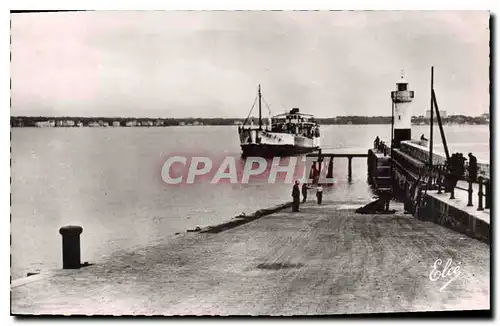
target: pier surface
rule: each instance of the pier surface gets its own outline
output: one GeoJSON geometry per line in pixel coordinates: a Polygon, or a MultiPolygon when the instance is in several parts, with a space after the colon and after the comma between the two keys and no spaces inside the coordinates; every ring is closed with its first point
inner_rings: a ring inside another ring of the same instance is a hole
{"type": "Polygon", "coordinates": [[[300,213],[292,213],[290,208],[220,233],[186,233],[165,244],[115,256],[107,262],[75,270],[61,270],[26,278],[11,285],[12,314],[92,314],[119,315],[123,314],[174,315],[306,315],[484,309],[490,309],[490,247],[486,244],[431,222],[425,222],[403,214],[401,209],[394,215],[358,215],[353,211],[364,204],[326,201],[320,207],[312,202],[302,205],[300,213]],[[460,274],[443,289],[453,276],[432,281],[429,276],[437,259],[443,260],[440,271],[448,259],[452,259],[452,267],[460,265],[460,274]]]}

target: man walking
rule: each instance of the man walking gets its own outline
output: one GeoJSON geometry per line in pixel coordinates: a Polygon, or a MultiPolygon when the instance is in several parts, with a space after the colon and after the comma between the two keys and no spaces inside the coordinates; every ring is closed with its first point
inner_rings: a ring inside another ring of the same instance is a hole
{"type": "Polygon", "coordinates": [[[292,210],[293,212],[297,212],[299,211],[300,197],[299,181],[296,181],[293,187],[292,193],[293,203],[292,210]]]}
{"type": "Polygon", "coordinates": [[[307,190],[308,188],[307,183],[304,182],[302,186],[302,191],[303,199],[302,203],[305,203],[307,199],[307,190]]]}
{"type": "Polygon", "coordinates": [[[316,189],[316,191],[317,203],[320,204],[322,203],[323,192],[323,188],[319,183],[316,189]]]}

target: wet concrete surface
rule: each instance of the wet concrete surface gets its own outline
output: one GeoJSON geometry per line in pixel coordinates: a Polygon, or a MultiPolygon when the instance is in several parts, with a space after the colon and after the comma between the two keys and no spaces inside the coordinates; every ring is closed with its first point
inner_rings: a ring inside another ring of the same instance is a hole
{"type": "Polygon", "coordinates": [[[320,206],[312,202],[301,206],[300,213],[292,213],[290,208],[220,233],[184,233],[169,243],[115,256],[106,263],[93,265],[76,271],[59,271],[49,276],[11,288],[12,314],[84,314],[127,315],[136,314],[159,315],[302,315],[490,309],[490,249],[488,245],[433,223],[421,221],[400,213],[392,215],[360,215],[353,211],[362,204],[327,202],[320,206]],[[450,258],[449,277],[436,277],[450,258]]]}

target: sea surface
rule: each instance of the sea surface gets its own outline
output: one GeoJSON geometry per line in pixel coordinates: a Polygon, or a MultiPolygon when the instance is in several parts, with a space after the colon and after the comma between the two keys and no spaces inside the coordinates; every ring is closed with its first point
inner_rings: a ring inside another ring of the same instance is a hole
{"type": "MultiPolygon", "coordinates": [[[[11,140],[11,274],[14,279],[25,276],[27,272],[61,268],[61,237],[58,232],[61,226],[73,224],[82,226],[84,230],[81,236],[82,261],[94,263],[103,262],[122,251],[129,251],[173,239],[175,232],[184,232],[188,229],[216,224],[228,220],[242,212],[249,213],[290,200],[291,185],[282,183],[251,182],[247,184],[219,184],[199,183],[176,186],[168,185],[161,179],[161,168],[166,158],[176,153],[222,158],[228,155],[239,159],[240,150],[236,126],[190,126],[186,127],[127,128],[12,128],[11,140]]],[[[366,153],[376,136],[389,142],[391,125],[322,125],[322,148],[339,152],[366,153]]],[[[334,175],[336,183],[325,198],[346,201],[367,202],[373,196],[366,182],[366,159],[353,160],[353,181],[347,182],[347,159],[336,159],[334,175]]],[[[444,127],[450,152],[473,152],[480,160],[489,161],[489,126],[458,125],[444,127]]],[[[412,131],[413,138],[429,137],[429,126],[413,126],[412,131]]],[[[434,131],[437,148],[442,147],[438,127],[434,131]]]]}

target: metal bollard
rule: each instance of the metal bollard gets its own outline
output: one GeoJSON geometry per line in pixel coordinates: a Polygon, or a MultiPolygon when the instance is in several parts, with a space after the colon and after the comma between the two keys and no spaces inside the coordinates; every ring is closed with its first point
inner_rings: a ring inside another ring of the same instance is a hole
{"type": "Polygon", "coordinates": [[[437,170],[438,174],[437,179],[438,192],[436,193],[440,194],[442,193],[441,188],[441,181],[442,173],[441,175],[442,167],[440,166],[438,166],[437,170]]]}
{"type": "Polygon", "coordinates": [[[478,209],[476,210],[480,211],[484,210],[483,205],[483,188],[482,190],[483,182],[482,184],[483,178],[480,176],[478,179],[479,186],[478,197],[478,209]]]}
{"type": "Polygon", "coordinates": [[[62,245],[63,265],[63,269],[77,269],[81,267],[80,252],[80,235],[83,231],[83,227],[70,225],[59,228],[59,232],[62,236],[62,245]]]}
{"type": "Polygon", "coordinates": [[[468,202],[467,206],[473,206],[472,200],[473,188],[472,183],[472,179],[469,175],[468,193],[468,202]]]}

